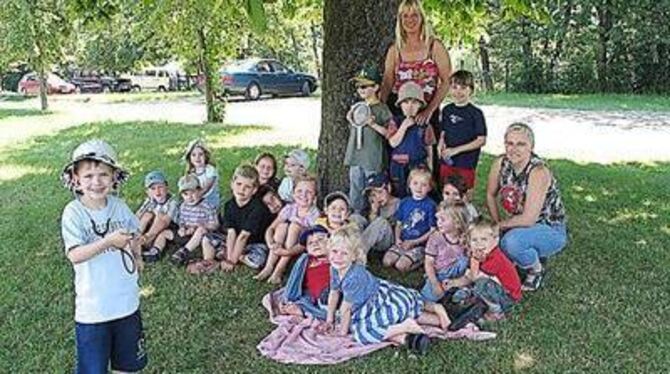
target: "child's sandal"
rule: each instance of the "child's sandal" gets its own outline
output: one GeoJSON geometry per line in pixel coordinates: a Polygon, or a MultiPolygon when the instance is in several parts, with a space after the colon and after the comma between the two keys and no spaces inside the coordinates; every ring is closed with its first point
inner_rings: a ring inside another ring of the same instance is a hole
{"type": "Polygon", "coordinates": [[[176,265],[181,266],[186,265],[190,258],[190,252],[187,248],[183,247],[182,247],[172,255],[171,260],[172,263],[176,265]]]}
{"type": "Polygon", "coordinates": [[[149,249],[143,252],[142,255],[143,261],[147,263],[154,263],[160,260],[161,251],[158,247],[154,246],[149,249]]]}
{"type": "Polygon", "coordinates": [[[425,334],[408,334],[405,339],[405,343],[408,349],[413,353],[419,355],[426,355],[427,351],[430,344],[430,338],[425,334]]]}

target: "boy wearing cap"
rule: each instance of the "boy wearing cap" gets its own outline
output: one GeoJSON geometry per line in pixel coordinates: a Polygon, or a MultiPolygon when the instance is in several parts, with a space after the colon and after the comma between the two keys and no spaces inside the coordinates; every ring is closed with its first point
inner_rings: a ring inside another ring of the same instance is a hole
{"type": "Polygon", "coordinates": [[[349,167],[349,179],[350,183],[349,196],[354,212],[360,213],[365,208],[365,199],[363,195],[363,191],[367,178],[376,173],[380,173],[385,170],[387,160],[386,143],[387,129],[392,119],[392,115],[387,105],[379,100],[378,93],[381,81],[381,76],[376,66],[366,66],[351,80],[355,84],[357,93],[369,108],[371,115],[360,131],[354,126],[353,117],[354,105],[345,116],[350,124],[350,131],[344,160],[344,164],[349,167]],[[356,139],[359,135],[363,139],[356,139]]]}
{"type": "Polygon", "coordinates": [[[203,238],[207,233],[217,229],[219,225],[215,208],[208,204],[202,196],[202,191],[198,179],[195,175],[190,174],[181,177],[178,183],[179,191],[183,201],[180,206],[178,223],[179,227],[175,236],[173,231],[165,230],[161,235],[165,234],[167,240],[175,240],[181,247],[172,255],[171,260],[175,265],[184,265],[188,263],[193,256],[193,252],[199,247],[203,238]]]}
{"type": "Polygon", "coordinates": [[[394,237],[395,213],[399,206],[400,200],[391,194],[391,187],[389,179],[385,173],[379,173],[368,178],[364,192],[367,196],[369,204],[369,211],[367,215],[368,225],[362,233],[362,238],[365,245],[366,253],[372,250],[378,252],[384,252],[394,244],[394,237]]]}
{"type": "Polygon", "coordinates": [[[402,198],[408,195],[407,186],[407,178],[411,170],[420,167],[432,169],[432,146],[435,142],[435,136],[432,126],[417,124],[414,118],[421,109],[426,105],[422,88],[416,83],[409,81],[401,86],[398,92],[397,104],[401,109],[403,114],[395,119],[388,129],[388,137],[391,148],[390,175],[395,195],[402,198]]]}
{"type": "Polygon", "coordinates": [[[144,180],[144,184],[147,197],[138,210],[136,214],[140,222],[140,244],[145,248],[149,248],[142,252],[143,259],[147,262],[154,262],[158,260],[166,243],[155,245],[156,238],[162,231],[170,227],[175,231],[177,228],[177,223],[179,207],[179,201],[169,193],[166,179],[164,174],[161,171],[155,170],[147,174],[144,180]]]}
{"type": "Polygon", "coordinates": [[[76,373],[105,373],[110,368],[115,371],[135,372],[145,368],[147,361],[139,303],[138,270],[142,268],[139,246],[135,238],[139,229],[139,221],[123,200],[111,194],[127,179],[128,174],[117,163],[116,151],[105,142],[100,140],[91,140],[80,145],[74,150],[71,161],[64,168],[61,178],[67,188],[75,193],[75,199],[64,208],[61,227],[66,256],[73,263],[75,290],[75,326],[77,361],[76,373]]]}
{"type": "Polygon", "coordinates": [[[310,165],[309,155],[303,149],[293,149],[284,157],[284,178],[282,179],[278,189],[279,196],[284,202],[289,203],[293,202],[293,192],[294,182],[296,178],[306,173],[310,165]]]}

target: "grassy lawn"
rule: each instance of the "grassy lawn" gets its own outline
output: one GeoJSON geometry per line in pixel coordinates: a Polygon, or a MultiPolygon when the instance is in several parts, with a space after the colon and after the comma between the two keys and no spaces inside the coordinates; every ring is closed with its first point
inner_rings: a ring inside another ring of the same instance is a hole
{"type": "Polygon", "coordinates": [[[0,108],[0,120],[10,117],[19,117],[28,116],[45,115],[52,113],[49,111],[42,111],[38,109],[14,109],[0,108]]]}
{"type": "MultiPolygon", "coordinates": [[[[537,372],[669,372],[670,328],[663,316],[669,316],[670,238],[670,203],[667,198],[670,165],[582,165],[555,159],[551,164],[560,181],[569,214],[571,242],[566,251],[549,263],[550,273],[545,290],[527,295],[509,319],[493,327],[499,338],[488,342],[442,341],[434,345],[427,356],[416,358],[399,349],[388,349],[333,367],[321,368],[326,372],[436,372],[448,369],[453,372],[508,372],[525,367],[537,372]]],[[[0,372],[70,372],[74,361],[73,295],[72,268],[64,256],[60,233],[60,213],[71,197],[60,185],[58,176],[72,149],[80,142],[93,136],[106,139],[116,146],[122,163],[134,174],[121,194],[134,210],[143,199],[142,178],[147,171],[161,167],[168,175],[172,191],[184,166],[179,161],[183,147],[192,138],[203,135],[212,145],[222,180],[227,180],[238,162],[252,160],[260,149],[237,145],[229,139],[264,129],[155,123],[98,123],[65,130],[52,136],[40,137],[0,150],[0,268],[5,279],[0,285],[0,372]]],[[[249,269],[240,269],[229,275],[217,273],[207,277],[193,277],[164,261],[147,269],[141,278],[143,316],[147,332],[150,363],[145,373],[218,372],[313,372],[316,368],[281,365],[260,356],[254,347],[273,329],[259,301],[273,287],[253,281],[249,269]]],[[[419,286],[421,274],[391,277],[405,284],[419,286]]],[[[484,180],[491,158],[486,156],[480,169],[480,181],[484,180]]],[[[277,156],[288,150],[280,146],[270,148],[277,156]]],[[[380,272],[377,258],[371,264],[373,271],[380,272]]],[[[478,206],[483,197],[480,189],[476,201],[478,206]]],[[[228,197],[227,181],[221,187],[228,197]]]]}
{"type": "MultiPolygon", "coordinates": [[[[104,95],[102,101],[108,103],[121,103],[132,102],[155,101],[162,101],[177,100],[185,98],[201,96],[200,92],[196,91],[182,91],[178,92],[141,92],[119,93],[110,93],[104,95]]],[[[96,94],[91,96],[95,98],[96,94]]]]}
{"type": "Polygon", "coordinates": [[[498,93],[482,93],[477,94],[475,100],[478,104],[489,105],[495,105],[519,107],[546,108],[583,110],[593,110],[646,111],[665,112],[670,111],[670,97],[657,95],[598,94],[577,94],[573,95],[555,94],[531,94],[498,92],[498,93]]]}

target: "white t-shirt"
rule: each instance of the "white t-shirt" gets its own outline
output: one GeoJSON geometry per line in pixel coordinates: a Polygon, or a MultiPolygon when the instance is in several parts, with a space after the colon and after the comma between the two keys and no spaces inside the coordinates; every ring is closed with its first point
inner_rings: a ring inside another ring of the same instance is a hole
{"type": "MultiPolygon", "coordinates": [[[[75,301],[75,321],[81,323],[99,323],[125,317],[135,312],[139,307],[139,291],[137,270],[130,275],[124,266],[122,256],[118,249],[109,248],[86,261],[74,265],[75,301]]],[[[109,234],[122,228],[131,232],[139,232],[139,220],[122,200],[113,196],[107,196],[107,207],[99,210],[93,210],[85,207],[78,199],[71,202],[65,207],[62,217],[62,235],[66,253],[74,247],[85,245],[101,239],[94,230],[103,235],[109,219],[109,234]],[[95,222],[95,230],[91,221],[95,222]]],[[[131,268],[131,259],[125,256],[128,267],[131,268]]]]}
{"type": "Polygon", "coordinates": [[[218,208],[220,205],[219,177],[217,169],[214,166],[207,164],[204,170],[194,173],[198,179],[201,187],[204,187],[207,182],[213,180],[213,183],[211,187],[202,197],[213,207],[218,208]]]}
{"type": "Polygon", "coordinates": [[[284,177],[281,181],[280,185],[277,192],[281,199],[283,201],[287,203],[293,203],[293,193],[294,183],[292,178],[288,177],[284,177]]]}

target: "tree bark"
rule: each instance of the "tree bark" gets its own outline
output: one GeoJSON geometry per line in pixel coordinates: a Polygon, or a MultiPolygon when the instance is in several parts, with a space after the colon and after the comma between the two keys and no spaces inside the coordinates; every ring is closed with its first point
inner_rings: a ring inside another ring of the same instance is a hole
{"type": "Polygon", "coordinates": [[[493,91],[493,80],[491,74],[490,59],[489,57],[488,46],[484,36],[481,36],[479,42],[480,62],[481,60],[482,71],[484,86],[487,91],[493,91]]]}
{"type": "Polygon", "coordinates": [[[603,0],[601,4],[597,7],[598,29],[599,46],[598,47],[597,67],[599,86],[601,92],[610,92],[609,78],[608,47],[612,25],[612,17],[610,9],[610,0],[603,0]]]}
{"type": "Polygon", "coordinates": [[[310,26],[311,36],[311,40],[312,52],[314,56],[314,59],[317,77],[321,80],[322,76],[320,57],[318,51],[318,42],[319,32],[318,27],[313,20],[310,26]]]}
{"type": "Polygon", "coordinates": [[[337,190],[345,190],[348,185],[347,170],[343,163],[349,131],[349,127],[345,117],[350,105],[356,101],[354,88],[349,80],[358,70],[368,62],[377,64],[382,72],[385,53],[394,38],[395,14],[400,0],[349,0],[344,4],[338,0],[324,0],[324,33],[322,103],[322,122],[319,140],[317,169],[320,182],[321,193],[337,190]]]}
{"type": "Polygon", "coordinates": [[[213,79],[208,57],[207,44],[205,33],[202,27],[197,30],[200,65],[204,78],[204,90],[207,115],[207,122],[215,122],[219,121],[214,105],[214,94],[212,85],[213,79]]]}

